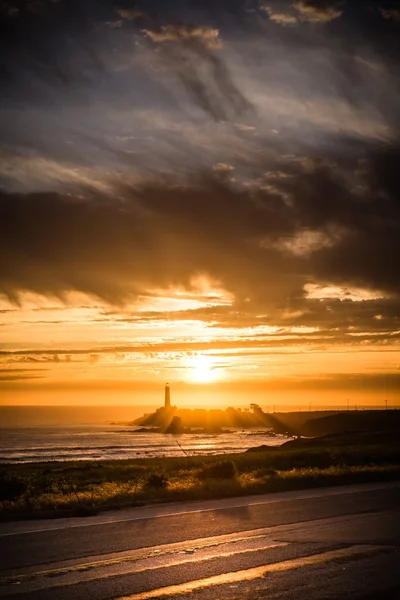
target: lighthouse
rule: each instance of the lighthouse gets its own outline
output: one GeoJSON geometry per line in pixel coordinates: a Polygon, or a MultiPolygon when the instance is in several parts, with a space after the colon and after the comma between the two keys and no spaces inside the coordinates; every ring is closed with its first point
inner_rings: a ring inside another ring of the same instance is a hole
{"type": "Polygon", "coordinates": [[[171,404],[170,403],[170,387],[168,381],[165,386],[165,400],[164,407],[166,408],[170,408],[171,404]]]}

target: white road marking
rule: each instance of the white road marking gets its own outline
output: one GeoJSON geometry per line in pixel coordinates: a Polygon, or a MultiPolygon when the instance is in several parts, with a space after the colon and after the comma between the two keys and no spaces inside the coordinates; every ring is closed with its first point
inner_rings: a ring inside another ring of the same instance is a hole
{"type": "MultiPolygon", "coordinates": [[[[213,536],[180,542],[142,548],[131,551],[125,551],[104,556],[99,560],[92,560],[85,562],[80,562],[61,567],[29,572],[15,572],[11,575],[0,578],[0,585],[6,585],[16,580],[21,581],[30,581],[37,578],[69,574],[83,570],[94,569],[126,563],[157,559],[158,563],[166,557],[175,556],[187,552],[198,553],[205,550],[214,551],[208,558],[232,555],[238,553],[287,546],[287,542],[276,542],[272,540],[266,545],[265,539],[271,528],[261,528],[238,533],[225,534],[218,536],[213,536]],[[236,550],[223,553],[225,548],[242,544],[236,550]],[[243,546],[247,543],[254,546],[247,549],[243,546]]],[[[182,560],[181,555],[175,564],[199,560],[198,556],[182,560]]],[[[165,566],[171,566],[170,561],[167,565],[160,564],[158,568],[165,566]]]]}
{"type": "Polygon", "coordinates": [[[306,566],[311,566],[339,559],[346,558],[388,550],[388,546],[359,545],[343,549],[329,551],[314,555],[287,560],[280,562],[253,568],[233,572],[225,573],[215,576],[197,580],[190,581],[183,584],[173,585],[117,598],[116,600],[149,600],[154,599],[158,600],[165,596],[175,596],[183,594],[187,594],[199,589],[227,584],[237,583],[262,578],[268,573],[280,572],[300,568],[306,566]]]}
{"type": "Polygon", "coordinates": [[[44,589],[48,590],[54,588],[75,585],[84,582],[101,580],[110,576],[122,576],[131,575],[194,563],[205,564],[211,561],[229,558],[235,556],[242,556],[261,551],[266,551],[277,548],[288,547],[288,542],[273,542],[265,543],[265,539],[260,541],[257,537],[249,538],[248,547],[232,548],[233,542],[223,545],[225,551],[219,547],[218,552],[214,548],[212,554],[207,554],[208,547],[183,555],[184,551],[174,553],[155,554],[128,559],[124,561],[89,563],[78,565],[73,568],[39,572],[26,577],[21,576],[10,577],[0,582],[4,592],[13,592],[18,583],[18,593],[26,593],[44,589]],[[97,569],[88,575],[86,571],[97,569]],[[123,568],[111,568],[119,565],[123,568]]]}

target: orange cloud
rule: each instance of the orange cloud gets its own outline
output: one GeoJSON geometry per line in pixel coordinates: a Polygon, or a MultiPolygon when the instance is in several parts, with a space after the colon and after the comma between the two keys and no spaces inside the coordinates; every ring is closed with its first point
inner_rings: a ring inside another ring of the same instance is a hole
{"type": "Polygon", "coordinates": [[[219,37],[219,30],[198,25],[186,24],[170,24],[161,26],[159,31],[144,29],[144,33],[154,42],[158,43],[178,41],[184,43],[199,42],[209,49],[219,49],[222,47],[222,43],[219,37]]]}
{"type": "Polygon", "coordinates": [[[338,8],[338,4],[323,0],[294,0],[292,7],[299,13],[299,17],[301,20],[313,23],[325,23],[340,17],[344,12],[338,8]]]}

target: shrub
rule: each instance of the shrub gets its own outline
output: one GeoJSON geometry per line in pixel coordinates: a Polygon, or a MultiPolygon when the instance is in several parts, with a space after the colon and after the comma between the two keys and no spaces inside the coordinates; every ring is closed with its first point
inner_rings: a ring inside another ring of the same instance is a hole
{"type": "Polygon", "coordinates": [[[278,476],[278,474],[276,470],[274,469],[265,469],[263,475],[267,478],[274,478],[278,476]]]}
{"type": "Polygon", "coordinates": [[[237,475],[237,467],[233,461],[225,460],[207,466],[202,469],[199,475],[200,479],[234,479],[237,475]]]}
{"type": "Polygon", "coordinates": [[[161,489],[167,487],[168,483],[168,482],[167,478],[163,475],[155,474],[156,473],[152,473],[148,476],[146,484],[147,489],[148,488],[161,489]]]}
{"type": "Polygon", "coordinates": [[[26,483],[15,477],[13,477],[7,474],[1,473],[0,476],[0,501],[13,501],[19,498],[26,492],[27,488],[26,483]]]}

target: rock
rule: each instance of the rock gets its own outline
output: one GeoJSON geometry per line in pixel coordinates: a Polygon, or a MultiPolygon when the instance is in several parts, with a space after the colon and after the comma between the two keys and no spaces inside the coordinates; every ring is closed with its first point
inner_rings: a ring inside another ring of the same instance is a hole
{"type": "Polygon", "coordinates": [[[172,434],[180,434],[184,432],[184,428],[181,417],[174,416],[171,422],[165,431],[165,433],[172,434]]]}

